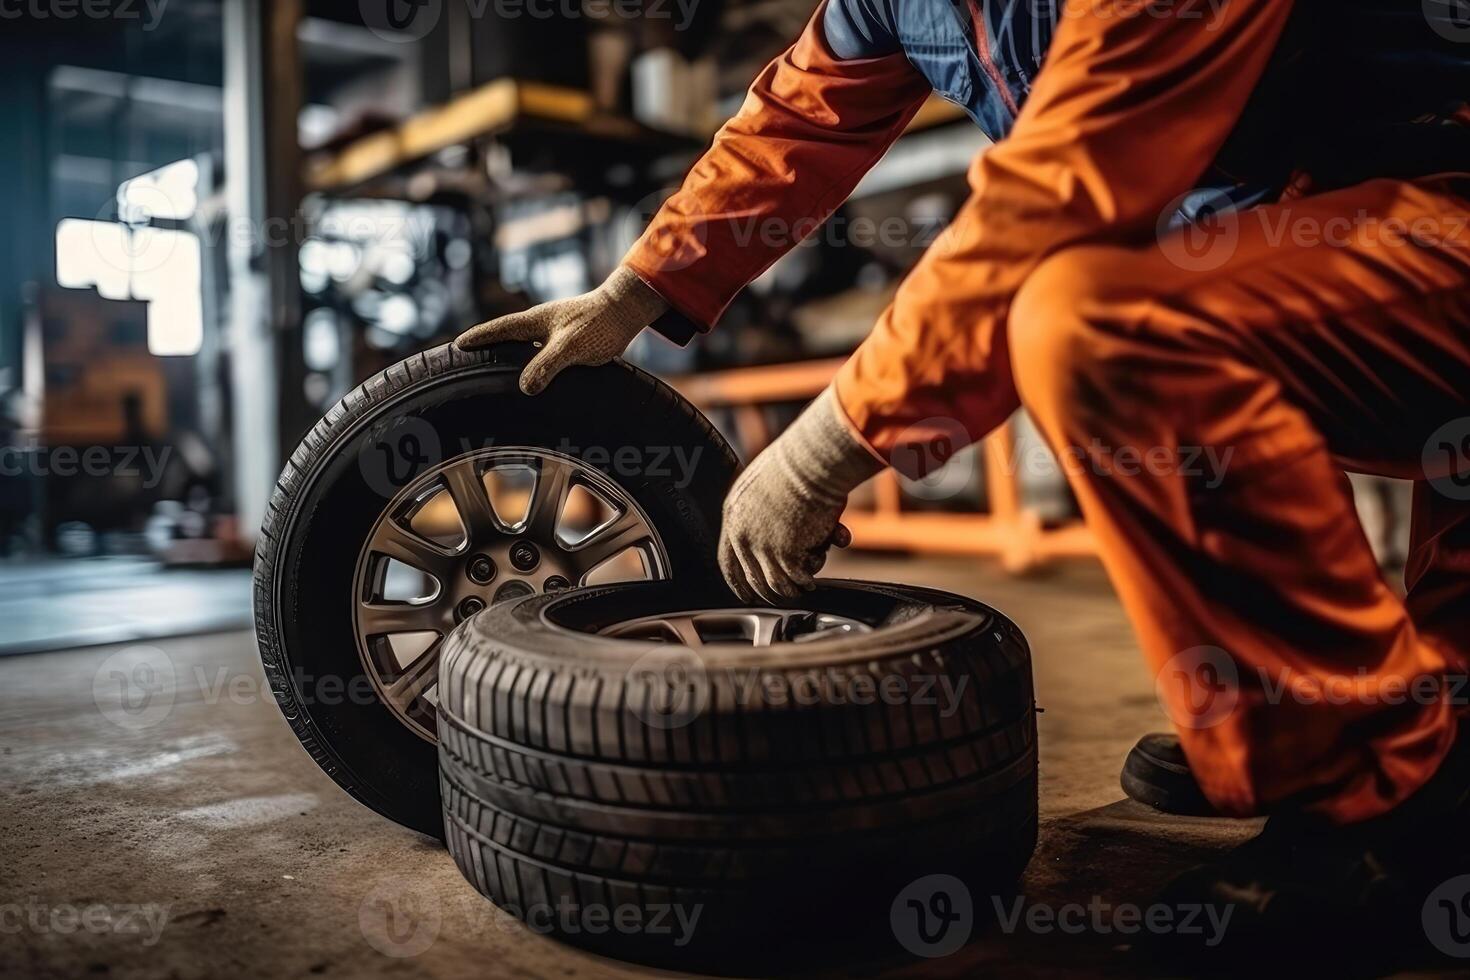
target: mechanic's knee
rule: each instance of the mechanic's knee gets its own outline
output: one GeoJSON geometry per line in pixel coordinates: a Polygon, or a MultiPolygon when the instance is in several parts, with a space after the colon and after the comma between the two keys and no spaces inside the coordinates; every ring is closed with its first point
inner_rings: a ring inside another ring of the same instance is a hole
{"type": "Polygon", "coordinates": [[[1119,346],[1116,328],[1121,305],[1112,271],[1127,255],[1126,250],[1105,246],[1087,246],[1061,251],[1038,265],[1014,297],[1008,320],[1008,336],[1013,374],[1022,401],[1044,427],[1069,427],[1092,414],[1094,409],[1116,415],[1118,398],[1124,397],[1127,386],[1117,384],[1119,346]]]}

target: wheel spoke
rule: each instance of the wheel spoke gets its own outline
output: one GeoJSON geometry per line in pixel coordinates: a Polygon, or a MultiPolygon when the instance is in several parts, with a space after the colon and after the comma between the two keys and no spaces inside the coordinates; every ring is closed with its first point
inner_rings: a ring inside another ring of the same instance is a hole
{"type": "Polygon", "coordinates": [[[767,647],[773,645],[781,633],[781,629],[790,617],[789,613],[767,613],[761,612],[753,615],[755,626],[752,638],[752,645],[756,647],[767,647]]]}
{"type": "Polygon", "coordinates": [[[573,468],[566,463],[544,457],[540,462],[525,522],[527,532],[548,545],[554,543],[556,529],[572,485],[573,468]]]}
{"type": "Polygon", "coordinates": [[[378,602],[361,604],[359,610],[359,622],[363,635],[370,636],[437,630],[441,628],[441,613],[437,603],[378,602]]]}
{"type": "MultiPolygon", "coordinates": [[[[456,622],[456,603],[466,597],[462,577],[470,571],[468,557],[484,552],[499,566],[515,536],[533,542],[543,555],[535,585],[554,576],[582,582],[599,566],[619,580],[638,576],[636,569],[621,567],[630,547],[640,554],[644,578],[666,578],[668,560],[658,534],[623,487],[578,459],[533,447],[509,446],[472,452],[425,472],[388,503],[359,554],[351,601],[359,654],[378,694],[401,722],[430,742],[435,738],[433,694],[440,646],[456,622]],[[586,535],[582,519],[566,541],[557,534],[565,513],[584,488],[597,505],[586,512],[592,523],[614,514],[586,535]],[[464,535],[463,541],[449,541],[448,507],[452,505],[464,535]],[[416,656],[412,651],[432,636],[433,642],[416,656]],[[436,519],[433,527],[418,517],[425,514],[436,519]]],[[[628,637],[704,646],[703,640],[686,614],[682,622],[649,626],[643,633],[629,631],[628,637]]]]}
{"type": "Polygon", "coordinates": [[[413,701],[437,684],[437,671],[442,639],[442,635],[406,667],[402,673],[388,686],[386,693],[388,700],[406,712],[413,701]]]}
{"type": "Polygon", "coordinates": [[[682,645],[693,648],[703,648],[705,643],[697,628],[694,617],[689,615],[677,615],[661,618],[657,621],[665,626],[677,636],[682,645]]]}
{"type": "Polygon", "coordinates": [[[448,561],[454,556],[451,552],[417,535],[390,519],[382,522],[370,546],[373,551],[441,578],[448,566],[448,561]]]}
{"type": "Polygon", "coordinates": [[[569,551],[578,569],[584,577],[604,561],[622,551],[651,537],[649,528],[636,513],[626,509],[620,515],[569,551]]]}
{"type": "Polygon", "coordinates": [[[491,538],[498,529],[498,524],[479,471],[473,460],[465,460],[447,469],[443,475],[446,487],[457,510],[466,535],[466,546],[471,548],[491,538]]]}

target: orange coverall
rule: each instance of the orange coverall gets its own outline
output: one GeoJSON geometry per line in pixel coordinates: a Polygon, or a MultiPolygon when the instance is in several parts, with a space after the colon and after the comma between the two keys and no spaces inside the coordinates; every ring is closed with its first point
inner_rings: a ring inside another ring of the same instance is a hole
{"type": "MultiPolygon", "coordinates": [[[[1256,86],[1292,8],[1282,0],[1231,0],[1211,28],[1173,16],[1120,16],[1120,4],[1070,4],[1012,132],[972,163],[969,200],[900,286],[894,301],[836,379],[838,398],[855,430],[879,457],[902,468],[926,457],[904,446],[959,427],[978,440],[1025,403],[1060,457],[1153,671],[1231,671],[1228,711],[1202,709],[1199,685],[1160,683],[1192,767],[1211,801],[1231,815],[1261,814],[1288,800],[1345,823],[1387,811],[1430,778],[1454,738],[1456,714],[1446,696],[1405,696],[1401,688],[1465,669],[1470,636],[1470,503],[1429,486],[1420,461],[1428,437],[1470,410],[1470,205],[1452,179],[1384,180],[1257,208],[1222,222],[1203,249],[1196,229],[1160,235],[1157,222],[1215,158],[1256,86]],[[1385,583],[1359,525],[1341,465],[1417,480],[1406,602],[1385,583]],[[1191,447],[1229,454],[1222,481],[1206,483],[1182,466],[1118,467],[1122,450],[1144,460],[1191,447]],[[1219,648],[1220,663],[1199,661],[1200,648],[1219,648]]],[[[820,11],[803,36],[759,75],[747,99],[626,259],[678,311],[707,328],[736,294],[793,243],[750,230],[769,225],[808,232],[835,209],[901,132],[930,90],[901,54],[839,61],[823,41],[820,11]]]]}

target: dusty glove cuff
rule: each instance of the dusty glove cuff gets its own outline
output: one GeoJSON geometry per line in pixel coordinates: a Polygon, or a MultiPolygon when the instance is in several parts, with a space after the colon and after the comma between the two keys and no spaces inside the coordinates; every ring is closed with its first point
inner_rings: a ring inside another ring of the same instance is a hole
{"type": "Polygon", "coordinates": [[[842,410],[830,384],[771,446],[796,487],[825,502],[838,503],[843,502],[851,491],[883,469],[882,465],[854,435],[839,414],[842,410]]]}
{"type": "Polygon", "coordinates": [[[636,321],[640,330],[651,323],[669,310],[669,304],[628,266],[618,266],[598,289],[618,310],[621,318],[625,318],[629,323],[636,321]]]}

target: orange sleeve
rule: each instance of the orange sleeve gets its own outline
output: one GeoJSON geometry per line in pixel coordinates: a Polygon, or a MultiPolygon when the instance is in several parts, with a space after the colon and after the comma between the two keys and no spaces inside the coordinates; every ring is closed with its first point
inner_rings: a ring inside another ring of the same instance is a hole
{"type": "Polygon", "coordinates": [[[1006,319],[1012,298],[1034,267],[1060,249],[1092,239],[1151,234],[1162,213],[1207,170],[1236,122],[1272,54],[1293,5],[1287,0],[1227,0],[1222,4],[1176,4],[1166,9],[1118,0],[1067,3],[1044,65],[1010,135],[976,159],[970,170],[971,193],[951,226],[934,242],[901,285],[893,302],[836,379],[839,400],[853,425],[880,457],[907,471],[929,456],[911,447],[954,436],[956,423],[971,440],[981,438],[1017,407],[1006,347],[1006,319]]]}
{"type": "Polygon", "coordinates": [[[870,58],[838,59],[831,53],[823,32],[824,3],[795,44],[766,67],[755,80],[739,113],[722,127],[676,193],[667,200],[623,261],[700,330],[712,326],[739,291],[823,222],[897,138],[931,89],[901,52],[870,58]]]}

